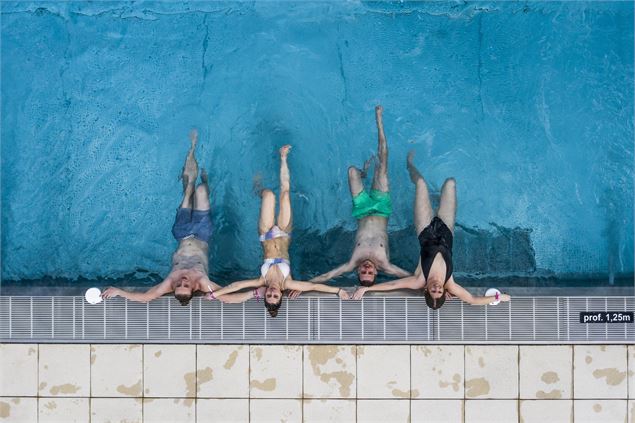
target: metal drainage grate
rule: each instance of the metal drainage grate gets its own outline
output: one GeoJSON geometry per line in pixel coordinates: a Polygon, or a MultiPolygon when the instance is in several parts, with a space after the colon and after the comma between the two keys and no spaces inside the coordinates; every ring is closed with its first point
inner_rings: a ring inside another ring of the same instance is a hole
{"type": "Polygon", "coordinates": [[[304,297],[294,300],[285,300],[277,318],[270,318],[262,304],[252,300],[242,304],[226,304],[194,298],[188,307],[183,307],[172,297],[164,297],[147,304],[134,303],[120,298],[112,299],[97,305],[90,305],[81,297],[57,296],[48,297],[4,296],[0,298],[0,342],[75,343],[264,343],[287,344],[337,343],[358,344],[493,343],[531,344],[552,343],[635,343],[635,323],[580,323],[580,311],[635,312],[635,297],[514,297],[513,301],[495,306],[473,306],[451,299],[438,311],[429,310],[422,297],[369,297],[359,301],[343,301],[329,297],[304,297]]]}

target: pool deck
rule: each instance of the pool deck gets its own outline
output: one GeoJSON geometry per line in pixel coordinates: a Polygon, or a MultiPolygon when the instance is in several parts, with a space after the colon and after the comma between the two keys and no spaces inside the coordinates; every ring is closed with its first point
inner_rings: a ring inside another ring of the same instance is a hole
{"type": "Polygon", "coordinates": [[[635,345],[623,345],[303,345],[161,345],[119,344],[115,345],[3,344],[0,348],[0,422],[184,422],[347,421],[420,422],[438,421],[457,422],[635,422],[635,345]]]}

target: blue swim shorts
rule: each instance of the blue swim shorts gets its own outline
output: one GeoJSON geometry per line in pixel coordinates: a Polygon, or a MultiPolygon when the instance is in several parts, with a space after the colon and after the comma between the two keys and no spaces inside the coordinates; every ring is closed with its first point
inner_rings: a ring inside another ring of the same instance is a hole
{"type": "Polygon", "coordinates": [[[176,240],[179,241],[187,237],[192,235],[201,241],[208,242],[212,232],[212,224],[210,211],[193,210],[189,208],[178,208],[174,224],[172,229],[172,233],[176,240]]]}

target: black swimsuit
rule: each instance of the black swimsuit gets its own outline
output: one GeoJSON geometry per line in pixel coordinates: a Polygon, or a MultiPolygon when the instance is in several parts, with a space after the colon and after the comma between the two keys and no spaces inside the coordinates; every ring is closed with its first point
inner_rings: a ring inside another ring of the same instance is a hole
{"type": "Polygon", "coordinates": [[[430,224],[420,233],[418,237],[420,245],[421,265],[424,276],[427,281],[432,264],[437,253],[441,253],[446,263],[446,275],[445,282],[447,282],[451,276],[453,271],[452,258],[453,235],[451,231],[443,221],[438,217],[434,217],[430,224]]]}

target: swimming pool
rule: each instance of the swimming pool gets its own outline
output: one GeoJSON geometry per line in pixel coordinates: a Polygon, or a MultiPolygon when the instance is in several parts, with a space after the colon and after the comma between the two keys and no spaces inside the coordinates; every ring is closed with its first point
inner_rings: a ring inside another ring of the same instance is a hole
{"type": "Polygon", "coordinates": [[[167,272],[175,243],[169,232],[180,197],[179,176],[190,127],[200,128],[199,163],[210,171],[214,233],[210,246],[210,275],[224,282],[256,274],[262,251],[255,240],[259,200],[251,190],[255,179],[276,187],[276,148],[285,143],[294,144],[291,166],[295,229],[291,255],[296,278],[308,278],[348,259],[356,224],[350,215],[346,170],[349,164],[360,165],[375,150],[374,105],[384,104],[394,213],[389,222],[393,262],[408,269],[416,265],[417,245],[412,225],[413,190],[405,168],[406,153],[414,148],[418,165],[436,189],[448,175],[457,178],[459,205],[454,269],[464,278],[499,277],[609,280],[610,275],[629,279],[633,272],[633,3],[624,2],[524,3],[277,3],[54,3],[2,2],[2,280],[126,278],[152,279],[167,272]]]}

